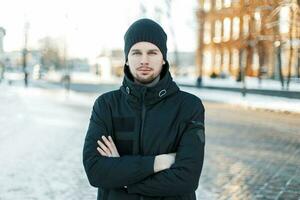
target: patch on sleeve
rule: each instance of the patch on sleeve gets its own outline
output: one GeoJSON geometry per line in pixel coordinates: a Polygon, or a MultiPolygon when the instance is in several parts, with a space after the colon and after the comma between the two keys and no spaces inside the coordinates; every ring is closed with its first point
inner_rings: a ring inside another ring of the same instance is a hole
{"type": "Polygon", "coordinates": [[[192,123],[194,125],[201,127],[203,130],[204,128],[204,126],[202,122],[198,121],[196,121],[193,120],[189,122],[192,123]]]}

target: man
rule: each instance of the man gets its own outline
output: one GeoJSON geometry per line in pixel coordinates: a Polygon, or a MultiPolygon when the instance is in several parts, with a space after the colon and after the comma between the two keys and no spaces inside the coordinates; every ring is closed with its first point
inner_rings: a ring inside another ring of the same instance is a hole
{"type": "Polygon", "coordinates": [[[98,97],[94,104],[86,137],[83,152],[83,163],[89,181],[91,185],[98,188],[98,200],[105,200],[176,199],[196,199],[195,194],[198,184],[203,164],[205,140],[204,129],[204,108],[200,99],[194,95],[181,91],[171,77],[167,57],[166,34],[160,25],[149,19],[140,19],[131,25],[124,36],[125,42],[124,54],[126,62],[124,68],[125,75],[120,89],[103,94],[98,97]]]}

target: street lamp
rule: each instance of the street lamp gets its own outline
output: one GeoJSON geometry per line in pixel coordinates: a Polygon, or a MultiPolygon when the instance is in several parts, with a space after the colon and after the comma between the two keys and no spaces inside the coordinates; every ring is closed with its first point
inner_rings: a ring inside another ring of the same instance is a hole
{"type": "Polygon", "coordinates": [[[24,46],[22,54],[23,58],[23,65],[24,81],[24,86],[27,87],[28,87],[28,77],[29,73],[28,75],[27,62],[27,58],[28,50],[27,48],[28,38],[29,22],[26,21],[24,25],[24,46]]]}

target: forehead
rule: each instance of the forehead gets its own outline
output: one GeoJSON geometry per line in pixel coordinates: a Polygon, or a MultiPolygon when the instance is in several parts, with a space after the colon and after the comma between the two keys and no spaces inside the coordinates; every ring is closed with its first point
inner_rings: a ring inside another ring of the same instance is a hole
{"type": "Polygon", "coordinates": [[[159,48],[155,45],[153,43],[147,42],[139,42],[135,44],[131,47],[130,51],[135,50],[159,50],[159,48]]]}

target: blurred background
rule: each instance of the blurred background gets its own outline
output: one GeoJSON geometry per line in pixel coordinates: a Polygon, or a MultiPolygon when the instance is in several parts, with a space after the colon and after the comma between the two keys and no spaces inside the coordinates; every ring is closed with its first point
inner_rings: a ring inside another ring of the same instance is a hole
{"type": "Polygon", "coordinates": [[[102,93],[119,88],[122,81],[124,60],[123,47],[123,36],[128,27],[137,19],[147,17],[155,20],[162,25],[168,36],[168,59],[171,66],[170,70],[174,79],[181,89],[200,96],[206,108],[206,157],[197,193],[198,199],[300,199],[300,20],[300,0],[294,0],[136,0],[92,0],[88,1],[48,0],[7,1],[0,0],[0,171],[0,200],[17,199],[96,199],[96,189],[90,186],[83,170],[81,153],[93,102],[102,93]]]}

